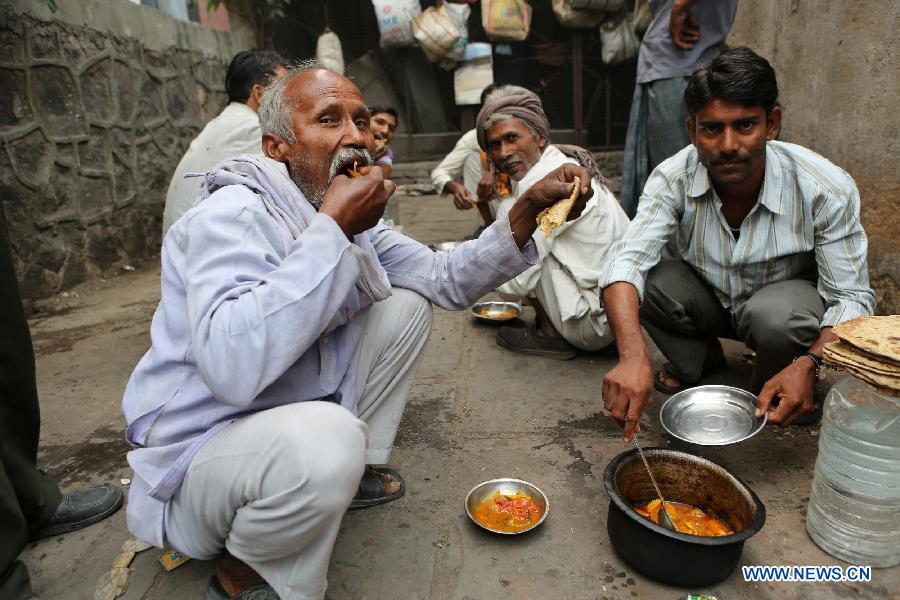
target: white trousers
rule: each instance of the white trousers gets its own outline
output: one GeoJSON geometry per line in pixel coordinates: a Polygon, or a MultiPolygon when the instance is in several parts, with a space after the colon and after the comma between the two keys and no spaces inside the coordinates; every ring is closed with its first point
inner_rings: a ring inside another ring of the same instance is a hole
{"type": "Polygon", "coordinates": [[[370,307],[367,327],[353,358],[360,388],[359,419],[337,404],[326,401],[301,402],[251,414],[224,428],[203,447],[191,464],[181,488],[166,508],[166,533],[170,545],[196,559],[213,559],[226,550],[255,569],[285,600],[321,600],[325,594],[329,561],[343,515],[357,491],[366,463],[387,463],[403,410],[431,328],[431,303],[412,291],[395,288],[391,297],[370,307]]]}
{"type": "Polygon", "coordinates": [[[585,300],[585,313],[582,317],[563,320],[560,294],[566,294],[570,296],[561,300],[570,303],[582,295],[576,283],[553,255],[548,255],[542,261],[539,268],[539,275],[533,287],[529,289],[521,285],[514,279],[496,290],[506,300],[521,301],[526,298],[536,298],[544,309],[556,331],[571,345],[581,350],[590,351],[600,350],[610,345],[614,340],[605,312],[601,307],[598,295],[592,309],[585,300]]]}

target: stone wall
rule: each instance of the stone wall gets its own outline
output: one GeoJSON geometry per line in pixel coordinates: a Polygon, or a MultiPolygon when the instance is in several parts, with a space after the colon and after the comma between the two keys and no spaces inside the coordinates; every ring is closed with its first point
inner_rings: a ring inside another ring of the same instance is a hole
{"type": "Polygon", "coordinates": [[[870,278],[878,296],[878,314],[900,314],[900,186],[899,158],[900,121],[897,117],[897,99],[900,95],[900,57],[898,53],[897,19],[900,8],[899,0],[870,0],[863,2],[836,2],[832,0],[792,0],[788,1],[741,2],[729,40],[732,45],[748,45],[770,60],[776,70],[785,113],[782,138],[815,150],[849,172],[859,186],[862,206],[862,221],[868,235],[870,278]]]}
{"type": "Polygon", "coordinates": [[[28,300],[47,296],[92,277],[103,275],[157,253],[161,235],[161,217],[169,178],[184,150],[206,121],[217,114],[225,104],[224,71],[232,53],[249,46],[247,36],[207,30],[124,0],[67,0],[60,14],[52,15],[35,1],[19,1],[0,8],[0,170],[0,199],[8,221],[22,295],[28,300]]]}

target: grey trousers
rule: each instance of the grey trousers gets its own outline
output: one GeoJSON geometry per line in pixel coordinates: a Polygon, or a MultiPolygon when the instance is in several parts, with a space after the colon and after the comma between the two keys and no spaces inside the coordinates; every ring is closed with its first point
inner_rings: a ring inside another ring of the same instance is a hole
{"type": "Polygon", "coordinates": [[[620,203],[629,219],[634,219],[642,192],[650,173],[662,162],[675,154],[691,143],[685,123],[688,115],[683,96],[687,81],[687,77],[676,77],[643,84],[636,84],[633,97],[626,136],[620,203]]]}
{"type": "Polygon", "coordinates": [[[753,392],[758,393],[766,381],[783,369],[798,355],[807,350],[819,336],[819,323],[826,309],[813,281],[801,279],[786,280],[765,286],[740,305],[730,311],[722,307],[710,286],[700,278],[692,268],[680,259],[664,259],[648,273],[640,316],[642,325],[669,361],[671,374],[684,383],[695,383],[703,374],[704,362],[711,344],[718,343],[716,337],[740,340],[755,351],[757,356],[752,379],[753,392]]]}
{"type": "Polygon", "coordinates": [[[255,569],[285,600],[322,600],[326,590],[328,564],[343,516],[357,490],[366,463],[387,462],[409,391],[431,330],[431,303],[412,291],[395,288],[391,297],[370,307],[366,330],[353,358],[360,394],[358,418],[335,403],[324,401],[301,402],[255,413],[237,420],[212,438],[193,459],[182,486],[166,508],[166,536],[173,547],[196,559],[213,559],[225,549],[255,569]]]}

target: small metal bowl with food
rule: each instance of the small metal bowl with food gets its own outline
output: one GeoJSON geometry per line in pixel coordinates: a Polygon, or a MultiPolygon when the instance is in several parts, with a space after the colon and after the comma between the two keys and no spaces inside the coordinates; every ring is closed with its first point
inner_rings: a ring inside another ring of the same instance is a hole
{"type": "Polygon", "coordinates": [[[500,478],[479,483],[467,495],[465,501],[465,510],[470,519],[477,525],[491,532],[506,535],[521,534],[536,528],[546,519],[550,507],[548,498],[538,487],[526,481],[512,478],[500,478]]]}
{"type": "Polygon", "coordinates": [[[501,322],[510,321],[519,317],[523,314],[523,310],[522,306],[514,302],[492,301],[475,303],[469,310],[479,320],[490,322],[501,322]]]}

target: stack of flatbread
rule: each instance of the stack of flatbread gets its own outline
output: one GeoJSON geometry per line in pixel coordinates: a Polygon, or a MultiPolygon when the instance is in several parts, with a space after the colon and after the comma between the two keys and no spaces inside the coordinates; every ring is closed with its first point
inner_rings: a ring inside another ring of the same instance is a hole
{"type": "Polygon", "coordinates": [[[845,371],[882,393],[900,397],[900,315],[861,317],[834,326],[833,331],[841,340],[826,344],[824,351],[824,360],[828,365],[845,371]]]}

